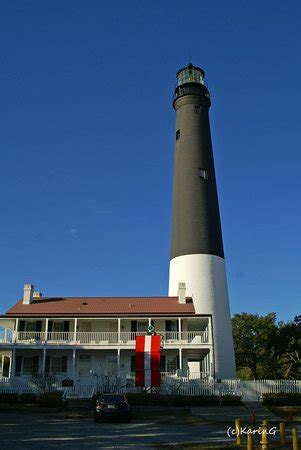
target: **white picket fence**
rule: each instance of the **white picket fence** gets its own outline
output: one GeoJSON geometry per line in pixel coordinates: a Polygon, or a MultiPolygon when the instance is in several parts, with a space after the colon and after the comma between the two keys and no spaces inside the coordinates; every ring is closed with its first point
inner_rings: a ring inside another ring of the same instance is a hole
{"type": "MultiPolygon", "coordinates": [[[[270,393],[284,392],[288,393],[301,393],[301,381],[295,380],[250,380],[246,381],[234,380],[222,380],[219,382],[208,379],[197,378],[195,373],[193,377],[178,377],[172,374],[164,373],[161,378],[160,393],[187,395],[218,396],[232,395],[241,396],[244,401],[259,401],[264,393],[270,393]]],[[[65,387],[62,379],[58,380],[52,385],[52,389],[57,389],[62,390],[67,397],[84,398],[91,398],[94,393],[99,391],[108,390],[123,392],[141,392],[141,388],[136,388],[133,375],[129,375],[122,377],[107,376],[99,377],[87,377],[79,380],[75,380],[73,386],[65,387]]],[[[16,377],[12,378],[4,378],[0,379],[0,393],[38,393],[38,389],[34,379],[23,377],[16,377]]]]}

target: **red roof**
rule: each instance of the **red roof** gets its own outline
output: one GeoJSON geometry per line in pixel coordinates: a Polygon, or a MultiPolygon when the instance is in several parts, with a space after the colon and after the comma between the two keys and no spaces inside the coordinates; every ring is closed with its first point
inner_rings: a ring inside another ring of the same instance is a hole
{"type": "Polygon", "coordinates": [[[37,298],[33,300],[31,304],[23,304],[22,299],[7,311],[6,315],[21,316],[103,316],[134,315],[194,315],[195,311],[193,303],[191,298],[187,298],[185,304],[179,304],[178,297],[63,297],[59,298],[37,298]]]}

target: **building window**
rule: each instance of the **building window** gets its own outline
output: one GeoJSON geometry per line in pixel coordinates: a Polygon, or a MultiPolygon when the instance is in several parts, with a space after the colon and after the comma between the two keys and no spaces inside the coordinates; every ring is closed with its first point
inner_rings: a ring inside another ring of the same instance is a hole
{"type": "Polygon", "coordinates": [[[51,372],[55,374],[56,373],[60,373],[62,368],[62,361],[61,357],[52,357],[51,362],[51,372]]]}
{"type": "Polygon", "coordinates": [[[142,332],[147,332],[148,322],[149,321],[138,321],[137,326],[137,331],[141,333],[142,332]]]}
{"type": "Polygon", "coordinates": [[[25,374],[32,373],[33,371],[33,358],[31,357],[24,357],[23,362],[23,373],[25,374]]]}
{"type": "Polygon", "coordinates": [[[174,373],[176,372],[177,368],[177,356],[169,356],[168,354],[167,358],[166,365],[167,372],[174,373]]]}
{"type": "Polygon", "coordinates": [[[26,330],[27,332],[31,332],[36,331],[36,322],[26,322],[26,330]]]}
{"type": "Polygon", "coordinates": [[[168,332],[178,331],[178,321],[176,320],[166,320],[165,323],[165,331],[168,332]]]}
{"type": "Polygon", "coordinates": [[[201,112],[201,106],[195,106],[195,112],[196,114],[200,114],[201,112]]]}
{"type": "Polygon", "coordinates": [[[180,137],[180,130],[177,130],[176,133],[176,139],[177,141],[180,137]]]}
{"type": "Polygon", "coordinates": [[[53,325],[53,331],[56,332],[63,332],[64,330],[64,322],[54,322],[53,325]]]}
{"type": "Polygon", "coordinates": [[[207,170],[203,169],[200,168],[199,171],[199,175],[201,179],[208,179],[208,175],[207,170]]]}
{"type": "Polygon", "coordinates": [[[10,367],[10,357],[6,356],[3,357],[2,375],[4,377],[9,377],[10,367]]]}

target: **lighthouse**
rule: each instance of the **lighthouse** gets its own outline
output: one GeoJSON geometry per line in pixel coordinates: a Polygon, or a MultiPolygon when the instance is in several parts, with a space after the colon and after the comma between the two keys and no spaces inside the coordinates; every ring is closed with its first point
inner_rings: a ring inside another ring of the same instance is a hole
{"type": "Polygon", "coordinates": [[[192,298],[196,313],[202,315],[210,315],[212,319],[212,327],[214,371],[215,378],[236,378],[234,351],[222,236],[214,163],[209,120],[210,94],[205,84],[205,72],[201,69],[190,64],[176,73],[177,83],[174,95],[173,106],[176,112],[174,164],[173,199],[171,252],[169,274],[169,296],[177,296],[179,283],[186,283],[186,295],[192,298]]]}

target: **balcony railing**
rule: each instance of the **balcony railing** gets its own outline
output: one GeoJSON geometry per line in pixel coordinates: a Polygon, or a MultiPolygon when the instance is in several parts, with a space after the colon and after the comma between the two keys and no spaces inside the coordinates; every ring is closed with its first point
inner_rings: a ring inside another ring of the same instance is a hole
{"type": "MultiPolygon", "coordinates": [[[[51,345],[56,344],[87,345],[126,345],[133,346],[137,335],[146,335],[145,332],[89,332],[41,332],[25,331],[13,332],[9,330],[0,331],[0,343],[39,344],[47,344],[51,345]]],[[[162,341],[163,345],[182,344],[188,344],[196,345],[209,343],[209,338],[207,330],[203,331],[184,331],[180,332],[174,331],[157,331],[156,333],[162,336],[162,341]]]]}

